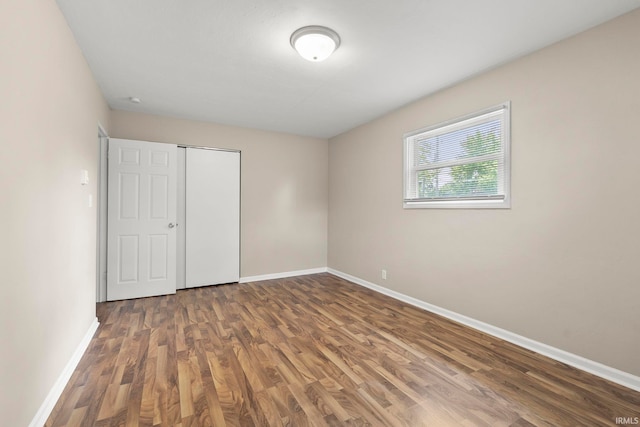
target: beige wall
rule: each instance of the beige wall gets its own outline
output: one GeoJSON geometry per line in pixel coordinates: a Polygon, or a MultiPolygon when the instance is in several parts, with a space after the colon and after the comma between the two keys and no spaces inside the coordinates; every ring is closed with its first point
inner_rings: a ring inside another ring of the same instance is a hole
{"type": "Polygon", "coordinates": [[[3,426],[26,426],[30,422],[95,318],[96,209],[87,207],[88,194],[96,195],[98,142],[97,138],[98,122],[108,128],[109,110],[61,13],[53,0],[0,1],[0,187],[2,238],[0,249],[0,270],[3,276],[0,291],[0,411],[3,426]],[[90,185],[80,186],[81,169],[89,169],[90,185]]]}
{"type": "Polygon", "coordinates": [[[327,263],[328,140],[164,117],[119,111],[113,111],[111,137],[241,150],[241,277],[325,267],[327,263]]]}
{"type": "Polygon", "coordinates": [[[329,267],[419,299],[625,371],[640,376],[640,190],[640,133],[638,126],[640,112],[640,9],[610,22],[436,94],[330,140],[329,235],[329,267]],[[512,210],[402,210],[402,137],[403,133],[507,101],[512,100],[512,210]],[[388,281],[380,280],[382,268],[388,269],[388,281]]]}

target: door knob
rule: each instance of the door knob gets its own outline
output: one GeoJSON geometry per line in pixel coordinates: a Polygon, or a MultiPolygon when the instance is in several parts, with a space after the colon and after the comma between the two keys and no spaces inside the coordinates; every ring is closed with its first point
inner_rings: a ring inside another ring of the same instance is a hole
{"type": "Polygon", "coordinates": [[[173,223],[169,223],[168,227],[171,228],[173,228],[178,225],[176,224],[174,225],[173,223]]]}

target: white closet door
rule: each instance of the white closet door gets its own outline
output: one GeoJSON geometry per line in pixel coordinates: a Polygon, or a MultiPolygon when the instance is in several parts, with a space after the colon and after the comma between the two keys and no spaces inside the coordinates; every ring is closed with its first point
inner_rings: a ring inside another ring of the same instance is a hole
{"type": "Polygon", "coordinates": [[[177,225],[176,229],[177,239],[177,260],[176,268],[177,272],[176,283],[176,289],[184,289],[186,286],[185,282],[186,278],[186,216],[186,204],[186,190],[185,177],[186,147],[177,147],[177,225]]]}
{"type": "Polygon", "coordinates": [[[186,287],[192,287],[237,282],[239,278],[240,222],[240,153],[223,151],[187,148],[186,156],[186,287]]]}

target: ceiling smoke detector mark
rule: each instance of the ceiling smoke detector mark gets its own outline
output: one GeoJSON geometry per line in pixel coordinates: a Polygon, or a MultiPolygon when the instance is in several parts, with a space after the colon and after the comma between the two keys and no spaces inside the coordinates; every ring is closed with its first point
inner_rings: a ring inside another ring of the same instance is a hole
{"type": "Polygon", "coordinates": [[[128,98],[130,102],[136,104],[140,104],[142,102],[140,98],[136,97],[130,97],[128,98]]]}

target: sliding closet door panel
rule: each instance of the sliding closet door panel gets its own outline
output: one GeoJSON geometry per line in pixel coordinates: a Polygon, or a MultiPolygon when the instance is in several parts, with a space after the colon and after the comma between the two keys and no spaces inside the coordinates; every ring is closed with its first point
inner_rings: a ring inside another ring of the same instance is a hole
{"type": "Polygon", "coordinates": [[[176,268],[177,272],[176,283],[176,289],[184,289],[186,286],[185,282],[186,272],[185,274],[186,250],[185,242],[186,238],[186,223],[185,212],[186,208],[185,203],[186,199],[185,174],[186,150],[184,147],[177,147],[177,225],[176,229],[177,233],[177,251],[176,268]]]}
{"type": "Polygon", "coordinates": [[[235,282],[239,281],[240,177],[240,153],[235,152],[195,149],[187,148],[186,156],[186,287],[192,287],[235,282]]]}

